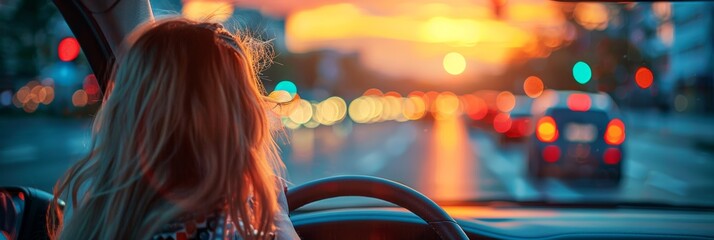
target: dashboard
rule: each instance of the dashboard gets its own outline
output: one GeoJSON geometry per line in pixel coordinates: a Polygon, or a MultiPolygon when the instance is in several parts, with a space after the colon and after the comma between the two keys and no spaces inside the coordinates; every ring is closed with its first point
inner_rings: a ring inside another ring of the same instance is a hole
{"type": "MultiPolygon", "coordinates": [[[[565,209],[509,207],[505,208],[493,207],[454,206],[444,208],[462,227],[470,239],[586,239],[601,238],[624,239],[714,239],[714,212],[706,211],[688,211],[625,209],[616,208],[610,209],[565,209]]],[[[291,216],[294,226],[303,239],[438,239],[437,235],[417,216],[403,209],[391,207],[377,208],[379,207],[313,211],[305,212],[297,211],[291,216]]]]}

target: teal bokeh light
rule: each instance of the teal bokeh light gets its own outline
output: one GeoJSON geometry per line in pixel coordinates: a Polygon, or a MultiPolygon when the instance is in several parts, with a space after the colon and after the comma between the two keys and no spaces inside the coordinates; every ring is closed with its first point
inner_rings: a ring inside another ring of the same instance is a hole
{"type": "Polygon", "coordinates": [[[585,84],[591,80],[592,76],[592,72],[590,66],[586,63],[582,61],[578,61],[573,67],[572,71],[574,79],[580,84],[585,84]]]}
{"type": "Polygon", "coordinates": [[[297,93],[297,89],[296,85],[292,82],[288,80],[285,80],[278,83],[275,88],[274,91],[284,91],[288,92],[293,98],[297,93]]]}

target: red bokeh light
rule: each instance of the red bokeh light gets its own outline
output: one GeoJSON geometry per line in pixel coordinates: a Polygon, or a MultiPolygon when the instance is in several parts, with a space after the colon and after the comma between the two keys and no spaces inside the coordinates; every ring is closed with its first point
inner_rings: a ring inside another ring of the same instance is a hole
{"type": "Polygon", "coordinates": [[[80,46],[78,42],[75,38],[71,37],[67,37],[60,41],[58,48],[58,57],[59,57],[61,61],[68,62],[73,60],[76,59],[79,54],[80,50],[80,46]]]}
{"type": "Polygon", "coordinates": [[[493,121],[493,126],[495,131],[500,133],[504,133],[511,129],[512,123],[512,121],[507,113],[498,113],[500,114],[496,115],[493,121]]]}
{"type": "Polygon", "coordinates": [[[83,88],[88,95],[95,95],[99,93],[99,86],[96,78],[94,74],[90,74],[85,77],[83,84],[83,88]]]}
{"type": "Polygon", "coordinates": [[[479,120],[484,118],[488,112],[488,107],[485,101],[478,97],[471,94],[466,94],[463,98],[465,107],[465,111],[470,118],[474,120],[479,120]]]}
{"type": "Polygon", "coordinates": [[[622,157],[621,151],[619,149],[615,148],[608,148],[604,153],[603,158],[604,156],[604,162],[607,164],[618,164],[620,161],[622,157]]]}
{"type": "Polygon", "coordinates": [[[588,94],[574,93],[576,94],[571,94],[567,99],[567,105],[571,111],[587,111],[590,109],[591,105],[591,101],[590,96],[586,95],[588,94]]]}
{"type": "Polygon", "coordinates": [[[561,156],[561,151],[559,147],[554,145],[549,145],[544,148],[542,154],[544,160],[551,163],[558,161],[561,156]]]}
{"type": "Polygon", "coordinates": [[[636,82],[639,87],[645,89],[651,86],[653,82],[653,74],[651,70],[645,67],[641,67],[636,71],[635,78],[636,82]]]}

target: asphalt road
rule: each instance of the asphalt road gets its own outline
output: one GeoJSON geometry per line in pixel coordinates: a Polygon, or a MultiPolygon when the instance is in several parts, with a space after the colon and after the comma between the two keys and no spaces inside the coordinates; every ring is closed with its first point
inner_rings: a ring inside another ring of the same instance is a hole
{"type": "MultiPolygon", "coordinates": [[[[345,124],[287,131],[280,139],[289,179],[294,185],[324,177],[346,174],[360,174],[384,177],[404,183],[441,202],[485,199],[542,200],[561,202],[609,202],[613,201],[640,202],[657,202],[688,205],[714,205],[714,153],[706,141],[714,139],[714,128],[708,121],[682,118],[656,118],[645,113],[629,115],[628,133],[625,147],[624,176],[622,183],[614,187],[596,187],[585,185],[575,185],[555,179],[536,182],[525,176],[525,143],[500,144],[496,135],[483,129],[471,127],[461,119],[434,121],[419,121],[402,123],[390,122],[362,125],[345,124]]],[[[89,127],[91,123],[86,119],[62,119],[43,117],[0,117],[0,185],[19,185],[36,187],[48,191],[65,170],[85,153],[90,139],[89,127]]]]}

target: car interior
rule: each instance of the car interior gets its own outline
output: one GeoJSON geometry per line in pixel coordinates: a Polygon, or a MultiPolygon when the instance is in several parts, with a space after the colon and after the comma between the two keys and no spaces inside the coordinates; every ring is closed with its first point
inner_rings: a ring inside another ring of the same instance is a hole
{"type": "MultiPolygon", "coordinates": [[[[385,178],[363,175],[339,175],[311,181],[290,187],[287,194],[290,217],[301,239],[602,239],[714,239],[714,209],[706,206],[693,206],[681,207],[660,203],[639,204],[599,202],[595,199],[589,202],[573,201],[552,202],[547,200],[528,200],[513,202],[499,200],[471,202],[467,201],[435,201],[407,185],[385,178]],[[366,201],[370,204],[356,206],[326,205],[315,205],[316,202],[343,197],[359,197],[355,201],[366,201]],[[371,203],[368,198],[379,200],[371,203]]],[[[104,1],[82,0],[52,0],[75,36],[101,89],[106,88],[111,67],[121,46],[122,39],[137,25],[154,18],[149,0],[126,0],[104,1]]],[[[48,239],[46,224],[46,210],[52,197],[51,193],[27,186],[3,186],[0,190],[0,227],[4,234],[0,239],[48,239]]]]}

